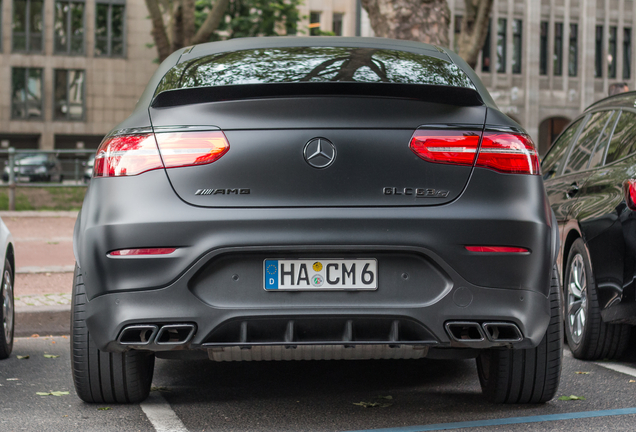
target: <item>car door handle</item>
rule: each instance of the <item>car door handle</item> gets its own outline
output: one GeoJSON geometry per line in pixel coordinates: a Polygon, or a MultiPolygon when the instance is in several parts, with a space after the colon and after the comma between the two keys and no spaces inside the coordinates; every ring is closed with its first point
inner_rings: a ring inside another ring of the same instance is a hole
{"type": "Polygon", "coordinates": [[[577,183],[575,182],[570,185],[570,189],[566,192],[566,194],[568,198],[572,198],[578,193],[579,189],[579,187],[577,183]]]}

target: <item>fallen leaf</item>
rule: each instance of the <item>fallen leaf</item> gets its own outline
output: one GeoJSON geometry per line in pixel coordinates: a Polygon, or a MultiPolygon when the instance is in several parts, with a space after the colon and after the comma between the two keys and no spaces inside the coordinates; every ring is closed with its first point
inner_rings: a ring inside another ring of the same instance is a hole
{"type": "Polygon", "coordinates": [[[557,399],[560,400],[565,401],[578,400],[586,400],[586,398],[581,396],[569,395],[571,396],[562,396],[557,399]]]}
{"type": "Polygon", "coordinates": [[[393,405],[392,403],[369,402],[363,402],[365,401],[357,403],[353,403],[354,405],[364,407],[364,408],[375,407],[385,408],[389,407],[393,405]]]}
{"type": "Polygon", "coordinates": [[[585,375],[589,375],[590,373],[591,372],[586,372],[579,371],[575,372],[576,374],[585,375]]]}
{"type": "Polygon", "coordinates": [[[629,383],[635,383],[636,381],[636,380],[629,380],[629,383]]]}
{"type": "Polygon", "coordinates": [[[64,335],[60,336],[65,339],[68,339],[68,337],[64,335]]]}
{"type": "Polygon", "coordinates": [[[16,358],[19,359],[29,359],[30,357],[29,355],[25,355],[21,356],[22,355],[16,355],[16,358]]]}
{"type": "Polygon", "coordinates": [[[56,344],[56,341],[52,341],[52,344],[56,344]]]}
{"type": "Polygon", "coordinates": [[[110,410],[113,408],[109,407],[100,407],[96,409],[103,411],[110,410]]]}
{"type": "Polygon", "coordinates": [[[394,398],[390,395],[386,396],[382,396],[380,395],[376,397],[379,399],[384,399],[391,400],[394,398]]]}
{"type": "Polygon", "coordinates": [[[31,337],[34,338],[38,338],[39,336],[39,334],[32,334],[31,337]]]}
{"type": "Polygon", "coordinates": [[[18,378],[8,378],[5,380],[10,381],[16,381],[20,379],[18,378]]]}
{"type": "Polygon", "coordinates": [[[47,392],[36,392],[37,395],[44,396],[50,396],[48,395],[57,396],[67,395],[70,393],[67,391],[51,391],[47,392]]]}
{"type": "Polygon", "coordinates": [[[55,355],[47,354],[42,355],[46,358],[57,358],[61,356],[59,355],[55,355]]]}
{"type": "Polygon", "coordinates": [[[164,386],[152,386],[151,388],[151,392],[154,391],[165,392],[169,392],[172,391],[168,388],[164,386]]]}

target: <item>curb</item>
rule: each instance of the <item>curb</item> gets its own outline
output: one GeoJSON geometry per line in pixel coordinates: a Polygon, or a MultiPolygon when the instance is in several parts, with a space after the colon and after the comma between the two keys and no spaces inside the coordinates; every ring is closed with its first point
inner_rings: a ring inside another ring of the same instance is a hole
{"type": "Polygon", "coordinates": [[[77,218],[79,211],[0,211],[0,218],[25,217],[66,217],[77,218]]]}
{"type": "Polygon", "coordinates": [[[15,312],[15,330],[14,337],[29,337],[34,334],[45,335],[70,335],[70,319],[71,305],[56,305],[54,306],[38,306],[16,307],[15,312]]]}

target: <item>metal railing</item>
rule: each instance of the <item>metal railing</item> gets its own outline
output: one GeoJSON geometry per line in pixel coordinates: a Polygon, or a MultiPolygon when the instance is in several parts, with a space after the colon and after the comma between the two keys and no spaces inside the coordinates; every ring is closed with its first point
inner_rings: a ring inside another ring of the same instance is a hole
{"type": "Polygon", "coordinates": [[[83,173],[87,162],[90,156],[95,154],[95,150],[87,149],[62,149],[54,150],[22,149],[18,150],[12,147],[0,150],[0,167],[2,167],[2,159],[9,170],[3,169],[3,183],[4,181],[4,173],[8,174],[6,184],[8,191],[9,210],[15,210],[15,191],[17,187],[86,187],[87,183],[83,173]],[[33,182],[29,181],[28,183],[18,181],[22,176],[18,175],[16,179],[16,158],[22,154],[54,154],[59,160],[62,165],[62,170],[60,174],[60,180],[58,183],[45,182],[33,182]]]}

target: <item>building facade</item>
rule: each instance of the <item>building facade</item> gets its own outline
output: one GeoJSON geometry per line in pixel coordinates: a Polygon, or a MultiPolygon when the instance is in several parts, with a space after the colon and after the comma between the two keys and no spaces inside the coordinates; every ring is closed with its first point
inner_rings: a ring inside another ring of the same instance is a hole
{"type": "Polygon", "coordinates": [[[156,67],[156,50],[145,45],[152,43],[151,26],[144,0],[0,0],[0,82],[4,83],[0,88],[0,147],[33,148],[49,149],[58,148],[96,148],[106,132],[129,115],[156,67]]]}
{"type": "MultiPolygon", "coordinates": [[[[0,0],[0,82],[6,83],[0,89],[0,147],[35,148],[95,148],[105,133],[130,113],[156,67],[156,50],[152,47],[151,28],[144,0],[0,0]]],[[[636,89],[636,69],[633,40],[636,21],[636,0],[494,0],[489,35],[475,68],[501,109],[524,127],[539,145],[540,153],[544,154],[563,127],[591,103],[606,96],[612,83],[626,82],[630,89],[636,89]]],[[[373,36],[369,21],[358,0],[307,0],[300,9],[303,20],[300,34],[311,35],[373,36]]],[[[464,13],[464,0],[448,0],[451,11],[451,46],[454,46],[464,13]]]]}

